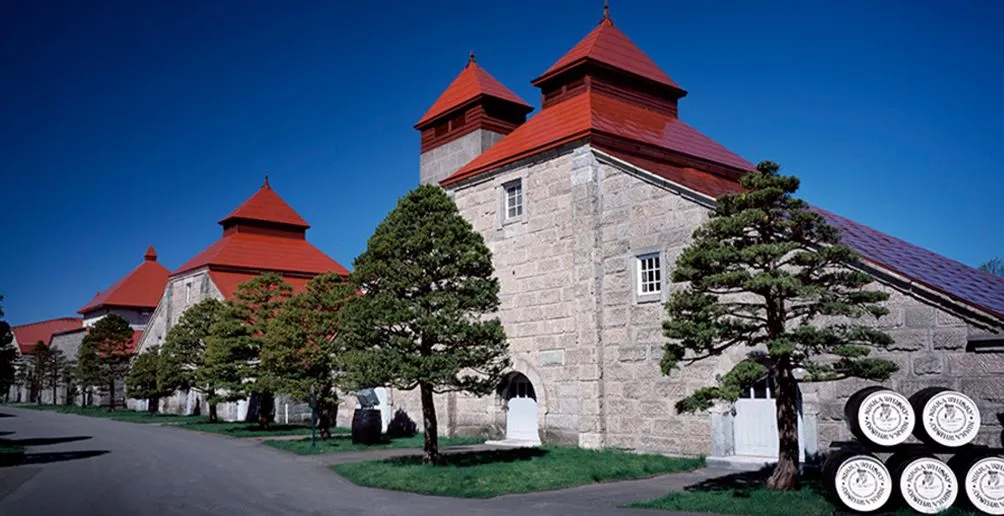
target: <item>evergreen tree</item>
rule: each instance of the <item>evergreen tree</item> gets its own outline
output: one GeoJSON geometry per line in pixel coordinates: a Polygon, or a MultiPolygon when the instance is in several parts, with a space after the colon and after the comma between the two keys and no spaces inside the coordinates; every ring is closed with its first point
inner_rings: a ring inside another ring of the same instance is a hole
{"type": "Polygon", "coordinates": [[[159,346],[152,346],[136,356],[131,365],[126,383],[127,397],[135,399],[148,399],[148,411],[152,414],[156,413],[162,392],[158,388],[157,374],[158,370],[159,346]]]}
{"type": "MultiPolygon", "coordinates": [[[[3,400],[8,401],[10,391],[12,386],[16,384],[17,376],[17,368],[20,354],[13,343],[13,334],[10,326],[4,319],[4,314],[2,305],[0,305],[0,390],[3,394],[3,400]]],[[[0,303],[4,297],[0,294],[0,303]]]]}
{"type": "Polygon", "coordinates": [[[491,255],[482,238],[460,214],[452,200],[439,187],[424,185],[407,194],[376,229],[364,253],[356,259],[352,279],[362,294],[347,306],[343,315],[341,337],[349,349],[343,355],[343,363],[351,385],[362,387],[381,385],[420,390],[425,433],[424,462],[438,463],[438,430],[433,393],[460,391],[482,396],[493,391],[509,366],[508,347],[501,322],[493,315],[498,309],[499,284],[493,273],[491,255]]]}
{"type": "Polygon", "coordinates": [[[92,404],[95,386],[102,385],[104,380],[98,355],[96,342],[89,340],[85,336],[78,350],[74,375],[77,381],[82,387],[82,405],[86,406],[92,404]]]}
{"type": "Polygon", "coordinates": [[[58,390],[60,383],[62,371],[67,362],[65,355],[61,349],[55,348],[49,350],[48,364],[47,362],[44,372],[44,385],[52,390],[52,405],[58,405],[58,390]]]}
{"type": "MultiPolygon", "coordinates": [[[[212,327],[219,319],[224,307],[223,302],[213,298],[207,298],[185,310],[178,322],[168,331],[159,355],[157,366],[157,376],[158,390],[166,396],[176,391],[185,391],[194,388],[206,394],[208,399],[216,400],[216,390],[213,383],[200,380],[199,370],[203,367],[206,341],[212,327]]],[[[210,422],[217,422],[217,409],[215,401],[210,401],[209,408],[210,422]]]]}
{"type": "Polygon", "coordinates": [[[745,192],[719,197],[708,221],[694,232],[694,241],[678,258],[672,281],[688,283],[684,289],[674,293],[666,305],[668,316],[663,329],[672,342],[666,345],[661,367],[667,375],[682,364],[717,356],[736,345],[753,348],[746,359],[718,379],[716,386],[701,388],[677,404],[677,410],[688,413],[709,408],[715,400],[735,401],[743,390],[765,377],[772,383],[776,399],[779,440],[778,464],[768,482],[768,488],[784,490],[797,486],[799,450],[797,427],[797,370],[805,370],[803,381],[820,381],[854,377],[885,381],[898,367],[891,361],[868,357],[871,347],[891,344],[891,338],[879,330],[852,322],[865,315],[878,317],[888,312],[880,303],[889,297],[886,293],[863,289],[872,281],[869,275],[853,268],[857,255],[839,243],[839,234],[803,202],[791,196],[799,186],[798,178],[779,175],[779,165],[766,161],[739,181],[745,192]]]}
{"type": "Polygon", "coordinates": [[[274,415],[273,396],[266,382],[261,382],[260,355],[262,347],[278,314],[290,296],[292,289],[277,273],[262,274],[236,287],[233,298],[227,301],[220,315],[220,320],[214,324],[206,341],[203,366],[199,372],[199,377],[206,383],[214,385],[218,391],[211,402],[240,400],[256,394],[260,402],[257,419],[263,427],[267,427],[274,415]]]}
{"type": "Polygon", "coordinates": [[[65,359],[59,372],[60,382],[64,387],[65,391],[65,396],[64,405],[73,405],[76,392],[77,379],[76,378],[76,361],[69,359],[65,359]]]}
{"type": "MultiPolygon", "coordinates": [[[[134,346],[132,342],[133,330],[125,319],[118,314],[110,313],[96,322],[89,330],[82,343],[79,351],[83,351],[87,347],[87,353],[94,353],[83,358],[89,361],[96,358],[97,367],[88,373],[95,373],[90,379],[97,380],[96,385],[105,385],[109,394],[109,410],[114,410],[116,406],[116,382],[124,379],[128,372],[134,346]]],[[[82,358],[78,356],[78,364],[82,358]]],[[[88,363],[89,368],[93,365],[88,363]]]]}
{"type": "Polygon", "coordinates": [[[41,341],[38,342],[32,346],[31,353],[33,363],[31,383],[32,396],[37,404],[41,405],[43,401],[43,392],[46,387],[51,376],[52,364],[54,356],[48,345],[41,341]]]}
{"type": "Polygon", "coordinates": [[[316,276],[307,285],[304,291],[290,298],[270,329],[261,350],[261,370],[262,382],[269,391],[286,393],[296,399],[310,402],[319,416],[319,425],[323,439],[330,435],[331,417],[338,403],[336,387],[338,381],[336,361],[342,351],[337,339],[342,309],[355,295],[355,290],[344,278],[335,273],[316,276]]]}
{"type": "Polygon", "coordinates": [[[1004,261],[996,257],[978,266],[980,271],[1000,277],[1004,277],[1004,261]]]}

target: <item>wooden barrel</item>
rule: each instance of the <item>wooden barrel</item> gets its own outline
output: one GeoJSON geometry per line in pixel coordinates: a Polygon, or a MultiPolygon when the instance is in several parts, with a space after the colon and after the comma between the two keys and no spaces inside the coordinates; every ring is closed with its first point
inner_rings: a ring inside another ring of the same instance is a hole
{"type": "Polygon", "coordinates": [[[828,457],[823,467],[823,479],[829,489],[833,499],[837,504],[853,511],[864,513],[878,511],[888,504],[894,489],[891,475],[883,463],[873,455],[863,451],[847,449],[835,452],[828,457]]]}
{"type": "Polygon", "coordinates": [[[913,408],[906,397],[892,390],[878,386],[871,386],[857,391],[850,397],[845,405],[845,418],[852,433],[860,442],[885,447],[895,446],[906,441],[914,430],[916,419],[913,408]]]}
{"type": "Polygon", "coordinates": [[[1000,450],[994,451],[976,449],[958,454],[947,463],[954,471],[962,486],[960,495],[961,505],[992,515],[1004,515],[1004,454],[1000,450]]]}
{"type": "Polygon", "coordinates": [[[959,483],[953,470],[945,463],[926,451],[920,448],[895,453],[887,459],[886,466],[892,477],[894,488],[894,500],[902,502],[919,513],[934,514],[950,509],[957,499],[960,489],[959,483]]]}
{"type": "Polygon", "coordinates": [[[377,444],[381,439],[382,419],[380,411],[376,409],[356,409],[354,412],[351,430],[352,442],[358,444],[377,444]]]}
{"type": "Polygon", "coordinates": [[[916,412],[918,421],[914,428],[914,435],[925,443],[954,448],[969,444],[977,437],[981,422],[979,409],[971,398],[959,392],[941,387],[931,387],[919,391],[910,397],[910,402],[916,412]]]}

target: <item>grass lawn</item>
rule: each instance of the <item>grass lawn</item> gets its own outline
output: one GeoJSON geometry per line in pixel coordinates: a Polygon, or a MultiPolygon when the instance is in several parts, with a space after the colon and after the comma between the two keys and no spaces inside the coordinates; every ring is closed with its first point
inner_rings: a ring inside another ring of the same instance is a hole
{"type": "Polygon", "coordinates": [[[85,407],[70,405],[55,405],[20,404],[12,406],[18,408],[49,411],[67,414],[75,414],[92,417],[96,417],[128,422],[139,423],[175,424],[180,423],[208,422],[208,416],[189,416],[169,414],[156,414],[152,415],[146,412],[139,412],[122,407],[110,412],[106,407],[89,406],[85,407]]]}
{"type": "MultiPolygon", "coordinates": [[[[722,514],[769,516],[786,516],[794,514],[801,516],[829,516],[841,512],[830,502],[817,478],[805,478],[799,491],[776,492],[765,489],[763,483],[770,472],[739,473],[720,479],[714,479],[689,487],[687,491],[672,493],[654,500],[633,504],[629,507],[690,512],[710,512],[722,514]]],[[[953,509],[939,514],[943,516],[976,516],[976,513],[953,509]]],[[[917,514],[906,506],[893,513],[899,516],[913,516],[917,514]]]]}
{"type": "Polygon", "coordinates": [[[442,465],[422,465],[420,457],[405,457],[374,461],[336,465],[331,468],[357,485],[434,495],[477,498],[485,498],[506,494],[561,488],[600,482],[641,478],[696,469],[704,465],[704,459],[671,458],[658,455],[644,455],[616,450],[591,450],[567,447],[546,446],[541,448],[512,449],[444,455],[442,465]]]}
{"type": "MultiPolygon", "coordinates": [[[[175,426],[185,429],[213,433],[235,437],[259,437],[301,435],[309,436],[311,432],[311,426],[288,424],[272,424],[267,430],[262,428],[257,423],[237,422],[224,422],[210,423],[206,421],[198,421],[194,422],[184,422],[175,426]]],[[[337,427],[332,429],[332,434],[344,434],[349,432],[347,428],[337,427]]]]}
{"type": "MultiPolygon", "coordinates": [[[[302,455],[333,453],[355,452],[394,448],[422,448],[424,444],[424,435],[420,433],[412,437],[393,439],[383,443],[371,445],[353,444],[350,435],[335,435],[330,439],[322,441],[318,438],[316,448],[311,446],[311,442],[309,438],[301,440],[265,441],[264,444],[286,451],[302,455]]],[[[440,447],[461,445],[480,444],[485,440],[479,437],[440,437],[439,442],[440,447]]],[[[350,434],[349,429],[340,429],[339,433],[350,434]]]]}

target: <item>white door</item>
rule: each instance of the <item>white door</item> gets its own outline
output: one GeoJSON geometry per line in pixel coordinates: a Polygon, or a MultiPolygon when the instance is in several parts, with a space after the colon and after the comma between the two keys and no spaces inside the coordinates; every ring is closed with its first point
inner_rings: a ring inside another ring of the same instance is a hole
{"type": "Polygon", "coordinates": [[[511,381],[507,391],[507,420],[506,439],[513,440],[529,441],[535,443],[539,443],[537,419],[537,402],[533,386],[523,374],[517,374],[511,381]]]}
{"type": "MultiPolygon", "coordinates": [[[[778,454],[777,412],[772,387],[766,378],[756,383],[735,402],[734,433],[734,453],[738,456],[776,458],[778,454]]],[[[798,426],[798,433],[800,453],[800,460],[804,461],[804,441],[801,409],[799,407],[798,426]]]]}

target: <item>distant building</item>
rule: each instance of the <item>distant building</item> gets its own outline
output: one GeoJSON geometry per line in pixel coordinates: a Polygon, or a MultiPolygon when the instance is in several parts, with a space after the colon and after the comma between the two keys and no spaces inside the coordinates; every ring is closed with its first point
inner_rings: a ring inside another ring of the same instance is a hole
{"type": "MultiPolygon", "coordinates": [[[[531,108],[472,59],[415,126],[421,133],[420,182],[442,185],[490,248],[501,287],[501,316],[511,348],[513,370],[493,400],[450,394],[436,397],[440,423],[447,433],[479,433],[516,442],[558,442],[590,447],[621,447],[677,454],[708,455],[733,462],[770,460],[778,452],[774,402],[766,379],[737,402],[734,412],[723,406],[710,414],[676,415],[673,403],[700,387],[709,386],[743,357],[744,349],[664,376],[658,368],[665,340],[660,327],[668,294],[681,287],[668,280],[674,263],[721,194],[738,191],[738,178],[755,167],[682,120],[679,109],[686,92],[638,48],[606,15],[595,29],[532,82],[541,90],[541,110],[525,121],[531,108]]],[[[925,386],[942,385],[966,391],[982,406],[982,443],[1000,442],[999,414],[1004,412],[1004,337],[1004,281],[822,209],[816,210],[842,233],[844,243],[862,255],[860,267],[875,276],[878,288],[890,293],[889,314],[875,323],[896,340],[882,356],[895,360],[902,369],[888,384],[908,395],[925,386]]],[[[842,419],[842,404],[861,384],[854,381],[802,385],[801,444],[810,453],[849,436],[842,419]]],[[[392,408],[421,415],[417,392],[390,392],[392,408]]]]}
{"type": "MultiPolygon", "coordinates": [[[[20,367],[33,365],[33,359],[34,347],[39,343],[49,345],[52,336],[60,332],[77,330],[82,328],[83,320],[79,318],[64,317],[16,326],[11,328],[14,339],[13,343],[19,354],[20,367]]],[[[37,385],[23,383],[12,386],[9,395],[9,400],[13,402],[36,402],[39,396],[44,396],[43,390],[37,385]]],[[[48,401],[51,402],[51,395],[48,401]]]]}
{"type": "MultiPolygon", "coordinates": [[[[223,237],[169,274],[167,283],[139,343],[139,353],[153,345],[161,345],[171,327],[177,323],[182,313],[191,306],[207,298],[230,299],[238,285],[266,272],[278,273],[296,291],[302,290],[313,276],[330,272],[347,275],[348,270],[306,241],[306,232],[310,225],[272,189],[267,180],[257,192],[219,222],[223,229],[223,237]]],[[[197,406],[205,413],[205,396],[192,390],[162,400],[161,411],[191,414],[197,406]]],[[[220,406],[219,417],[230,420],[243,419],[248,408],[244,401],[220,406]]],[[[135,399],[129,403],[136,407],[135,399]]]]}

